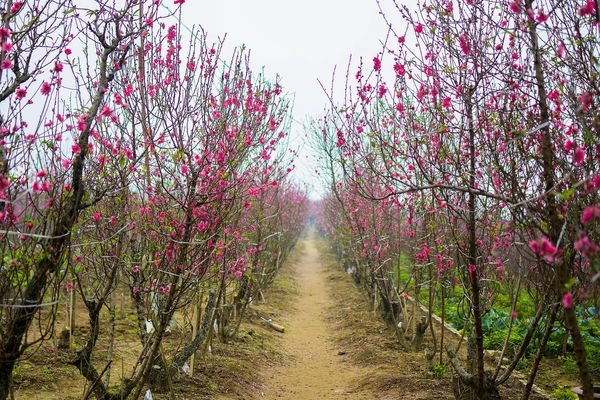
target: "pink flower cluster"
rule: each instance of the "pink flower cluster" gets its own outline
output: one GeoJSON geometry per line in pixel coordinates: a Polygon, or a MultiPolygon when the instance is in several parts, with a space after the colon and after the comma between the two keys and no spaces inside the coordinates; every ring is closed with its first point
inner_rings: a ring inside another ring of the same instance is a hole
{"type": "Polygon", "coordinates": [[[532,251],[539,257],[543,259],[549,263],[552,263],[557,252],[557,248],[551,243],[549,239],[545,237],[542,237],[537,239],[530,241],[529,246],[532,251]]]}

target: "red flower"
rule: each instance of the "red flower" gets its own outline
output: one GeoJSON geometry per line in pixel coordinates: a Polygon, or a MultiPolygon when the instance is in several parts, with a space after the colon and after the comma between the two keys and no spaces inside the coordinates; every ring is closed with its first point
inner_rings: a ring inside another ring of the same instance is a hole
{"type": "Polygon", "coordinates": [[[1,69],[11,69],[13,64],[12,65],[12,61],[9,59],[7,58],[3,60],[0,66],[1,69]]]}
{"type": "Polygon", "coordinates": [[[600,218],[600,207],[595,205],[594,205],[587,207],[583,212],[581,218],[581,222],[582,224],[586,224],[591,220],[595,218],[600,218]]]}
{"type": "Polygon", "coordinates": [[[509,7],[512,12],[517,13],[521,12],[521,5],[519,0],[515,0],[515,1],[510,2],[509,7]]]}
{"type": "Polygon", "coordinates": [[[584,160],[585,158],[585,152],[583,148],[579,147],[575,149],[575,151],[573,159],[574,163],[579,167],[584,160]]]}
{"type": "Polygon", "coordinates": [[[567,152],[571,152],[572,149],[574,145],[574,143],[571,139],[567,139],[564,144],[564,147],[567,152]]]}
{"type": "Polygon", "coordinates": [[[24,98],[25,97],[27,93],[26,89],[21,88],[17,88],[15,93],[17,98],[20,99],[24,98]]]}
{"type": "Polygon", "coordinates": [[[573,297],[571,293],[572,292],[566,292],[563,297],[562,304],[565,309],[569,309],[573,307],[573,297]]]}
{"type": "Polygon", "coordinates": [[[557,55],[559,59],[561,59],[565,56],[564,55],[566,49],[564,44],[562,43],[560,43],[557,48],[557,55]]]}
{"type": "Polygon", "coordinates": [[[592,101],[592,97],[589,92],[585,92],[583,93],[577,97],[577,101],[581,103],[582,110],[587,110],[591,105],[592,101]]]}
{"type": "Polygon", "coordinates": [[[545,237],[530,241],[529,246],[532,251],[537,255],[542,258],[544,258],[547,262],[552,263],[554,256],[557,252],[557,248],[545,237]]]}
{"type": "Polygon", "coordinates": [[[472,264],[470,265],[469,266],[469,276],[472,281],[473,279],[473,274],[474,274],[476,270],[476,266],[472,264]]]}
{"type": "Polygon", "coordinates": [[[415,27],[415,32],[418,34],[422,33],[423,29],[423,25],[419,23],[415,27]]]}
{"type": "Polygon", "coordinates": [[[539,23],[543,23],[547,21],[548,19],[548,15],[544,13],[541,9],[539,9],[537,14],[536,21],[539,23]]]}
{"type": "Polygon", "coordinates": [[[51,90],[51,85],[47,82],[43,82],[40,92],[44,95],[48,96],[51,90]]]}
{"type": "Polygon", "coordinates": [[[378,57],[374,57],[373,59],[374,69],[375,71],[379,71],[381,68],[381,61],[378,57]]]}
{"type": "Polygon", "coordinates": [[[596,5],[595,0],[588,0],[584,5],[579,8],[578,12],[580,16],[593,15],[595,14],[596,10],[596,5]]]}
{"type": "Polygon", "coordinates": [[[21,8],[22,6],[22,2],[14,2],[10,10],[11,13],[14,14],[18,12],[21,8]]]}
{"type": "Polygon", "coordinates": [[[394,69],[396,73],[398,76],[406,74],[405,73],[405,68],[403,64],[397,63],[394,65],[394,69]]]}
{"type": "Polygon", "coordinates": [[[442,104],[442,106],[445,108],[450,108],[451,102],[451,98],[447,96],[443,99],[442,104]]]}
{"type": "Polygon", "coordinates": [[[0,41],[2,42],[6,41],[11,38],[11,33],[9,29],[5,27],[1,27],[3,28],[0,28],[0,41]]]}

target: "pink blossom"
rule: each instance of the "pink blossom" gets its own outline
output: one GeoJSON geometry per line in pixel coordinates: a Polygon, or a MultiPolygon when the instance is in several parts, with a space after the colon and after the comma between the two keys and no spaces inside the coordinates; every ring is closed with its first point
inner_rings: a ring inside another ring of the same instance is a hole
{"type": "Polygon", "coordinates": [[[11,69],[13,65],[11,60],[9,58],[5,58],[0,65],[0,68],[3,69],[11,69]]]}
{"type": "Polygon", "coordinates": [[[517,316],[517,312],[516,310],[512,310],[510,315],[511,319],[515,319],[517,316]]]}
{"type": "Polygon", "coordinates": [[[520,0],[514,0],[509,3],[509,7],[512,12],[516,13],[520,13],[521,11],[521,5],[520,0]]]}
{"type": "Polygon", "coordinates": [[[563,297],[562,304],[565,309],[569,309],[573,307],[573,297],[571,292],[570,291],[566,293],[565,293],[563,297]]]}
{"type": "Polygon", "coordinates": [[[101,214],[97,211],[96,210],[93,214],[93,218],[95,222],[99,222],[101,219],[101,214]]]}
{"type": "Polygon", "coordinates": [[[581,105],[582,110],[587,110],[591,105],[592,101],[592,97],[590,93],[589,92],[585,92],[577,96],[577,101],[582,104],[581,105]]]}
{"type": "Polygon", "coordinates": [[[558,91],[558,90],[555,89],[548,93],[548,99],[555,101],[559,99],[560,95],[558,91]]]}
{"type": "Polygon", "coordinates": [[[547,21],[548,19],[548,15],[544,13],[540,8],[536,17],[536,21],[539,23],[543,23],[547,21]]]}
{"type": "Polygon", "coordinates": [[[585,152],[583,148],[581,147],[577,147],[575,150],[573,158],[574,163],[579,167],[584,160],[585,158],[585,152]]]}
{"type": "Polygon", "coordinates": [[[40,92],[44,95],[48,96],[51,90],[51,85],[47,82],[43,82],[41,87],[40,92]]]}
{"type": "Polygon", "coordinates": [[[565,56],[564,55],[566,49],[564,44],[562,43],[560,43],[557,48],[557,55],[559,59],[561,59],[565,56]]]}
{"type": "Polygon", "coordinates": [[[101,115],[104,117],[109,117],[111,116],[113,112],[111,108],[107,105],[104,105],[101,111],[101,115]]]}
{"type": "Polygon", "coordinates": [[[81,151],[81,147],[77,144],[73,144],[71,150],[72,148],[72,153],[75,154],[79,154],[81,151]]]}
{"type": "Polygon", "coordinates": [[[586,224],[591,220],[593,219],[600,218],[600,207],[596,205],[594,205],[587,207],[583,212],[581,218],[581,223],[585,225],[586,224]]]}
{"type": "Polygon", "coordinates": [[[459,36],[459,44],[461,48],[461,50],[464,55],[468,55],[470,52],[470,47],[468,42],[468,38],[466,34],[463,34],[459,36]]]}
{"type": "Polygon", "coordinates": [[[531,240],[529,244],[530,249],[537,255],[540,257],[545,258],[547,262],[552,262],[553,256],[557,253],[557,249],[546,237],[542,237],[535,240],[531,240]]]}
{"type": "Polygon", "coordinates": [[[374,57],[373,60],[374,67],[373,67],[375,71],[379,71],[381,68],[381,61],[378,57],[374,57]]]}
{"type": "Polygon", "coordinates": [[[593,16],[596,12],[596,4],[595,0],[587,0],[585,4],[578,9],[578,13],[580,16],[584,16],[588,15],[593,16]]]}
{"type": "Polygon", "coordinates": [[[11,32],[7,27],[4,27],[0,28],[0,41],[3,42],[7,41],[11,36],[11,32]]]}
{"type": "Polygon", "coordinates": [[[48,174],[47,173],[45,170],[40,170],[36,175],[36,177],[41,178],[48,174]]]}
{"type": "Polygon", "coordinates": [[[451,98],[448,96],[447,96],[443,99],[442,104],[442,106],[445,108],[450,108],[451,104],[451,98]]]}
{"type": "Polygon", "coordinates": [[[132,270],[133,270],[134,273],[138,273],[140,270],[139,266],[137,265],[135,265],[132,270]]]}
{"type": "Polygon", "coordinates": [[[64,52],[67,56],[73,53],[72,52],[69,48],[68,49],[67,47],[64,51],[64,52]]]}
{"type": "MultiPolygon", "coordinates": [[[[169,293],[171,288],[170,287],[168,284],[167,286],[163,286],[159,287],[159,292],[163,294],[169,293]]],[[[183,2],[185,0],[177,0],[175,1],[179,1],[183,2]]]]}
{"type": "Polygon", "coordinates": [[[21,2],[14,2],[10,10],[10,13],[14,14],[18,12],[21,8],[23,3],[21,2]]]}
{"type": "Polygon", "coordinates": [[[395,73],[396,71],[397,76],[400,76],[405,74],[405,69],[404,65],[399,63],[395,63],[394,67],[395,73]]]}
{"type": "Polygon", "coordinates": [[[575,250],[576,250],[586,257],[591,257],[595,255],[599,251],[600,247],[595,243],[589,239],[589,237],[585,235],[581,235],[579,239],[575,242],[574,246],[575,250]]]}
{"type": "Polygon", "coordinates": [[[469,277],[472,281],[473,279],[473,274],[474,274],[476,270],[476,266],[472,264],[470,264],[468,269],[469,273],[469,277]]]}
{"type": "Polygon", "coordinates": [[[57,63],[56,61],[53,69],[55,73],[56,72],[59,73],[63,71],[63,65],[60,61],[57,61],[57,63]]]}
{"type": "Polygon", "coordinates": [[[78,130],[82,132],[86,129],[87,123],[87,119],[88,115],[87,114],[83,114],[81,115],[80,115],[77,121],[77,126],[78,130]]]}
{"type": "Polygon", "coordinates": [[[5,42],[3,42],[0,47],[1,47],[2,51],[6,52],[10,52],[13,48],[13,44],[7,41],[5,42]]]}
{"type": "Polygon", "coordinates": [[[67,282],[66,287],[67,291],[69,291],[73,290],[73,288],[74,286],[72,282],[67,282]]]}
{"type": "Polygon", "coordinates": [[[27,93],[26,89],[20,88],[21,87],[17,88],[15,93],[17,98],[17,99],[21,99],[25,97],[27,94],[27,93]]]}
{"type": "Polygon", "coordinates": [[[423,32],[423,25],[419,23],[419,24],[416,25],[415,28],[414,27],[416,33],[419,34],[423,32]]]}
{"type": "Polygon", "coordinates": [[[564,144],[564,148],[567,152],[571,152],[572,148],[573,148],[574,144],[573,140],[569,139],[567,139],[564,144]]]}

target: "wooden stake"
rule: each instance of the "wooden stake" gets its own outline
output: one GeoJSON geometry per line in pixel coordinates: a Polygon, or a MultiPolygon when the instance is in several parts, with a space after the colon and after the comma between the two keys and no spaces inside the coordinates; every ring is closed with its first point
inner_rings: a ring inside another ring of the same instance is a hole
{"type": "Polygon", "coordinates": [[[72,289],[69,292],[69,306],[68,315],[69,337],[69,346],[72,347],[73,345],[73,340],[75,325],[75,298],[74,294],[76,290],[72,289]]]}
{"type": "MultiPolygon", "coordinates": [[[[193,308],[192,313],[193,311],[192,322],[192,341],[196,337],[198,332],[200,319],[201,309],[203,299],[201,297],[200,300],[194,303],[193,304],[193,308]]],[[[195,360],[195,351],[190,358],[190,376],[193,376],[194,372],[195,360]]]]}

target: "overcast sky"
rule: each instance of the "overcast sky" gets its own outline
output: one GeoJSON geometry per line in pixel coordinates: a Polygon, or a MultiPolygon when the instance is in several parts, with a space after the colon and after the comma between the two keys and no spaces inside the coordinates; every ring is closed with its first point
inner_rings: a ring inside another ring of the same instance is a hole
{"type": "MultiPolygon", "coordinates": [[[[355,59],[361,56],[370,61],[381,49],[380,42],[385,37],[386,27],[375,0],[187,0],[183,6],[183,18],[186,25],[201,25],[207,32],[210,38],[217,38],[227,34],[225,57],[230,56],[232,47],[244,44],[250,49],[255,67],[264,66],[268,78],[280,74],[285,90],[296,97],[293,115],[295,122],[292,128],[292,146],[299,147],[306,142],[301,124],[312,115],[321,115],[327,100],[318,83],[317,78],[329,84],[335,64],[344,72],[350,55],[355,59]]],[[[304,147],[297,162],[296,178],[315,184],[314,173],[315,166],[311,161],[310,148],[304,147]]],[[[317,184],[311,197],[316,197],[323,191],[317,184]]],[[[382,0],[383,4],[390,1],[382,0]]]]}

